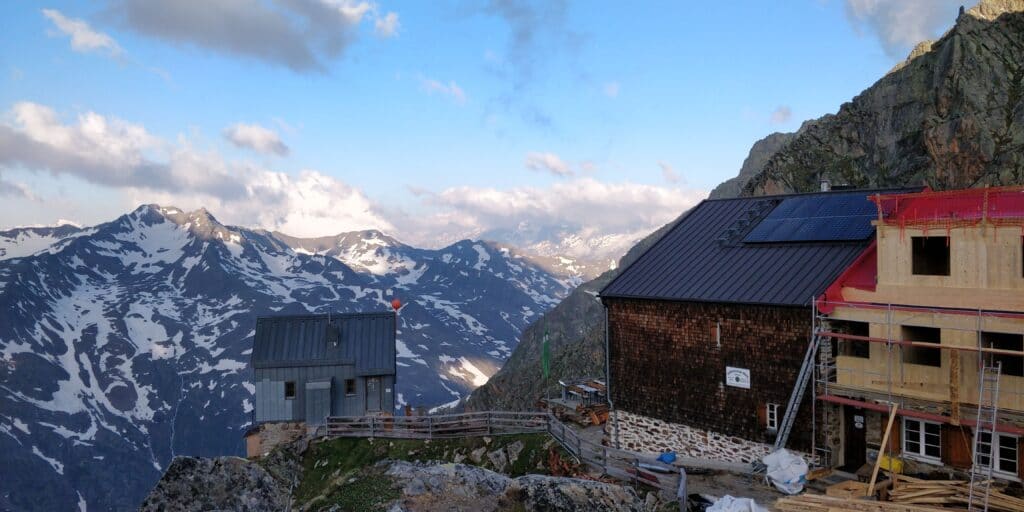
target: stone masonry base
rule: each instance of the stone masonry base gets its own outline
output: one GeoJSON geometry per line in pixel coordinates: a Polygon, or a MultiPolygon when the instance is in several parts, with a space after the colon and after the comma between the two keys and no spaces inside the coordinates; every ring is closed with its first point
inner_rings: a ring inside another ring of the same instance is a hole
{"type": "MultiPolygon", "coordinates": [[[[659,453],[671,450],[682,456],[686,456],[730,462],[751,463],[770,453],[772,446],[718,433],[664,421],[620,410],[616,412],[618,427],[618,438],[621,448],[642,453],[659,453]]],[[[606,434],[609,438],[609,444],[614,447],[616,422],[614,415],[606,424],[606,434]]]]}

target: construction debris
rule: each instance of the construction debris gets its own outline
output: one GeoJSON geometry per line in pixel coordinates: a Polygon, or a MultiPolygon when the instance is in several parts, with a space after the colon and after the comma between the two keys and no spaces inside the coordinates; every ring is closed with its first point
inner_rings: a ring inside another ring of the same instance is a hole
{"type": "Polygon", "coordinates": [[[606,386],[603,380],[597,379],[582,379],[571,381],[558,381],[561,388],[561,397],[542,399],[539,404],[542,409],[548,409],[560,420],[573,422],[582,426],[601,425],[607,422],[609,414],[606,396],[606,386]]]}
{"type": "MultiPolygon", "coordinates": [[[[826,489],[826,496],[805,494],[801,496],[782,498],[775,503],[776,509],[783,512],[836,512],[855,511],[878,512],[911,512],[967,510],[970,502],[970,485],[968,481],[958,480],[925,480],[897,474],[875,486],[878,496],[865,497],[866,483],[854,481],[841,482],[826,489]]],[[[992,512],[1024,512],[1024,499],[1011,496],[991,488],[986,509],[983,497],[974,497],[974,509],[992,512]]]]}
{"type": "Polygon", "coordinates": [[[880,501],[872,501],[865,498],[855,499],[806,494],[798,496],[787,497],[777,500],[774,506],[776,511],[783,512],[948,512],[948,509],[932,507],[880,501]]]}
{"type": "MultiPolygon", "coordinates": [[[[949,506],[960,508],[967,508],[970,503],[970,485],[969,481],[951,480],[923,480],[896,474],[893,488],[889,492],[890,501],[897,503],[920,505],[949,506]]],[[[992,488],[989,492],[987,510],[991,512],[1015,512],[1024,511],[1024,499],[1013,497],[992,488]]],[[[984,497],[974,496],[974,507],[980,510],[984,510],[984,497]]]]}

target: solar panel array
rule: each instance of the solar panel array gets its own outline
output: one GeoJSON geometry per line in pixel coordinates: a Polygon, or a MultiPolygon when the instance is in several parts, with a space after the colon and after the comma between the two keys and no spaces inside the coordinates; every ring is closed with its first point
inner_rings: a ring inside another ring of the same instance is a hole
{"type": "Polygon", "coordinates": [[[870,221],[878,215],[874,204],[866,199],[861,193],[842,196],[816,195],[802,196],[785,199],[745,236],[743,241],[749,243],[769,243],[835,241],[857,241],[864,240],[872,236],[875,230],[870,221]]]}

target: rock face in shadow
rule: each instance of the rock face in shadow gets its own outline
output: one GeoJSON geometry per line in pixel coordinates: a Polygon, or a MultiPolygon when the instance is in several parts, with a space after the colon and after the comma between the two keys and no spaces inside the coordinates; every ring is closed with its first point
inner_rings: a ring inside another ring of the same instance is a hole
{"type": "Polygon", "coordinates": [[[759,174],[770,159],[782,148],[797,136],[799,133],[773,133],[754,143],[742,165],[738,175],[720,184],[711,191],[709,198],[713,199],[738,197],[748,181],[759,174]]]}
{"type": "Polygon", "coordinates": [[[388,463],[387,473],[401,489],[402,497],[391,504],[389,511],[408,511],[463,510],[486,511],[512,510],[531,511],[582,511],[603,510],[644,511],[644,503],[631,488],[602,482],[538,475],[528,475],[512,479],[480,467],[459,464],[415,463],[397,461],[388,463]]]}
{"type": "Polygon", "coordinates": [[[846,184],[864,188],[927,184],[935,190],[1024,183],[1024,0],[985,0],[959,17],[954,27],[937,41],[920,43],[906,60],[848,103],[843,104],[838,112],[804,124],[800,131],[765,162],[760,170],[743,184],[742,195],[757,195],[818,190],[820,178],[828,178],[834,184],[846,184]]]}
{"type": "Polygon", "coordinates": [[[176,457],[163,476],[141,505],[140,512],[166,512],[179,511],[183,512],[221,510],[245,511],[285,510],[290,500],[290,485],[278,479],[260,465],[239,457],[198,458],[194,457],[176,457]]]}

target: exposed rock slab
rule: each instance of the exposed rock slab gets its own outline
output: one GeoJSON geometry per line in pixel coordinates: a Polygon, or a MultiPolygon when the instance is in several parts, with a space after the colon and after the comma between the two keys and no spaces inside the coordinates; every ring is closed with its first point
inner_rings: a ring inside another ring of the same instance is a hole
{"type": "Polygon", "coordinates": [[[644,502],[631,488],[600,482],[539,475],[527,475],[513,479],[486,469],[462,464],[412,463],[403,461],[387,462],[386,474],[394,479],[401,488],[403,497],[390,505],[389,511],[426,512],[460,510],[484,511],[513,510],[539,511],[644,510],[644,502]]]}
{"type": "Polygon", "coordinates": [[[189,457],[176,457],[163,476],[141,505],[140,511],[145,512],[238,511],[285,510],[290,500],[289,486],[273,477],[268,471],[258,464],[238,457],[201,458],[189,457]]]}

